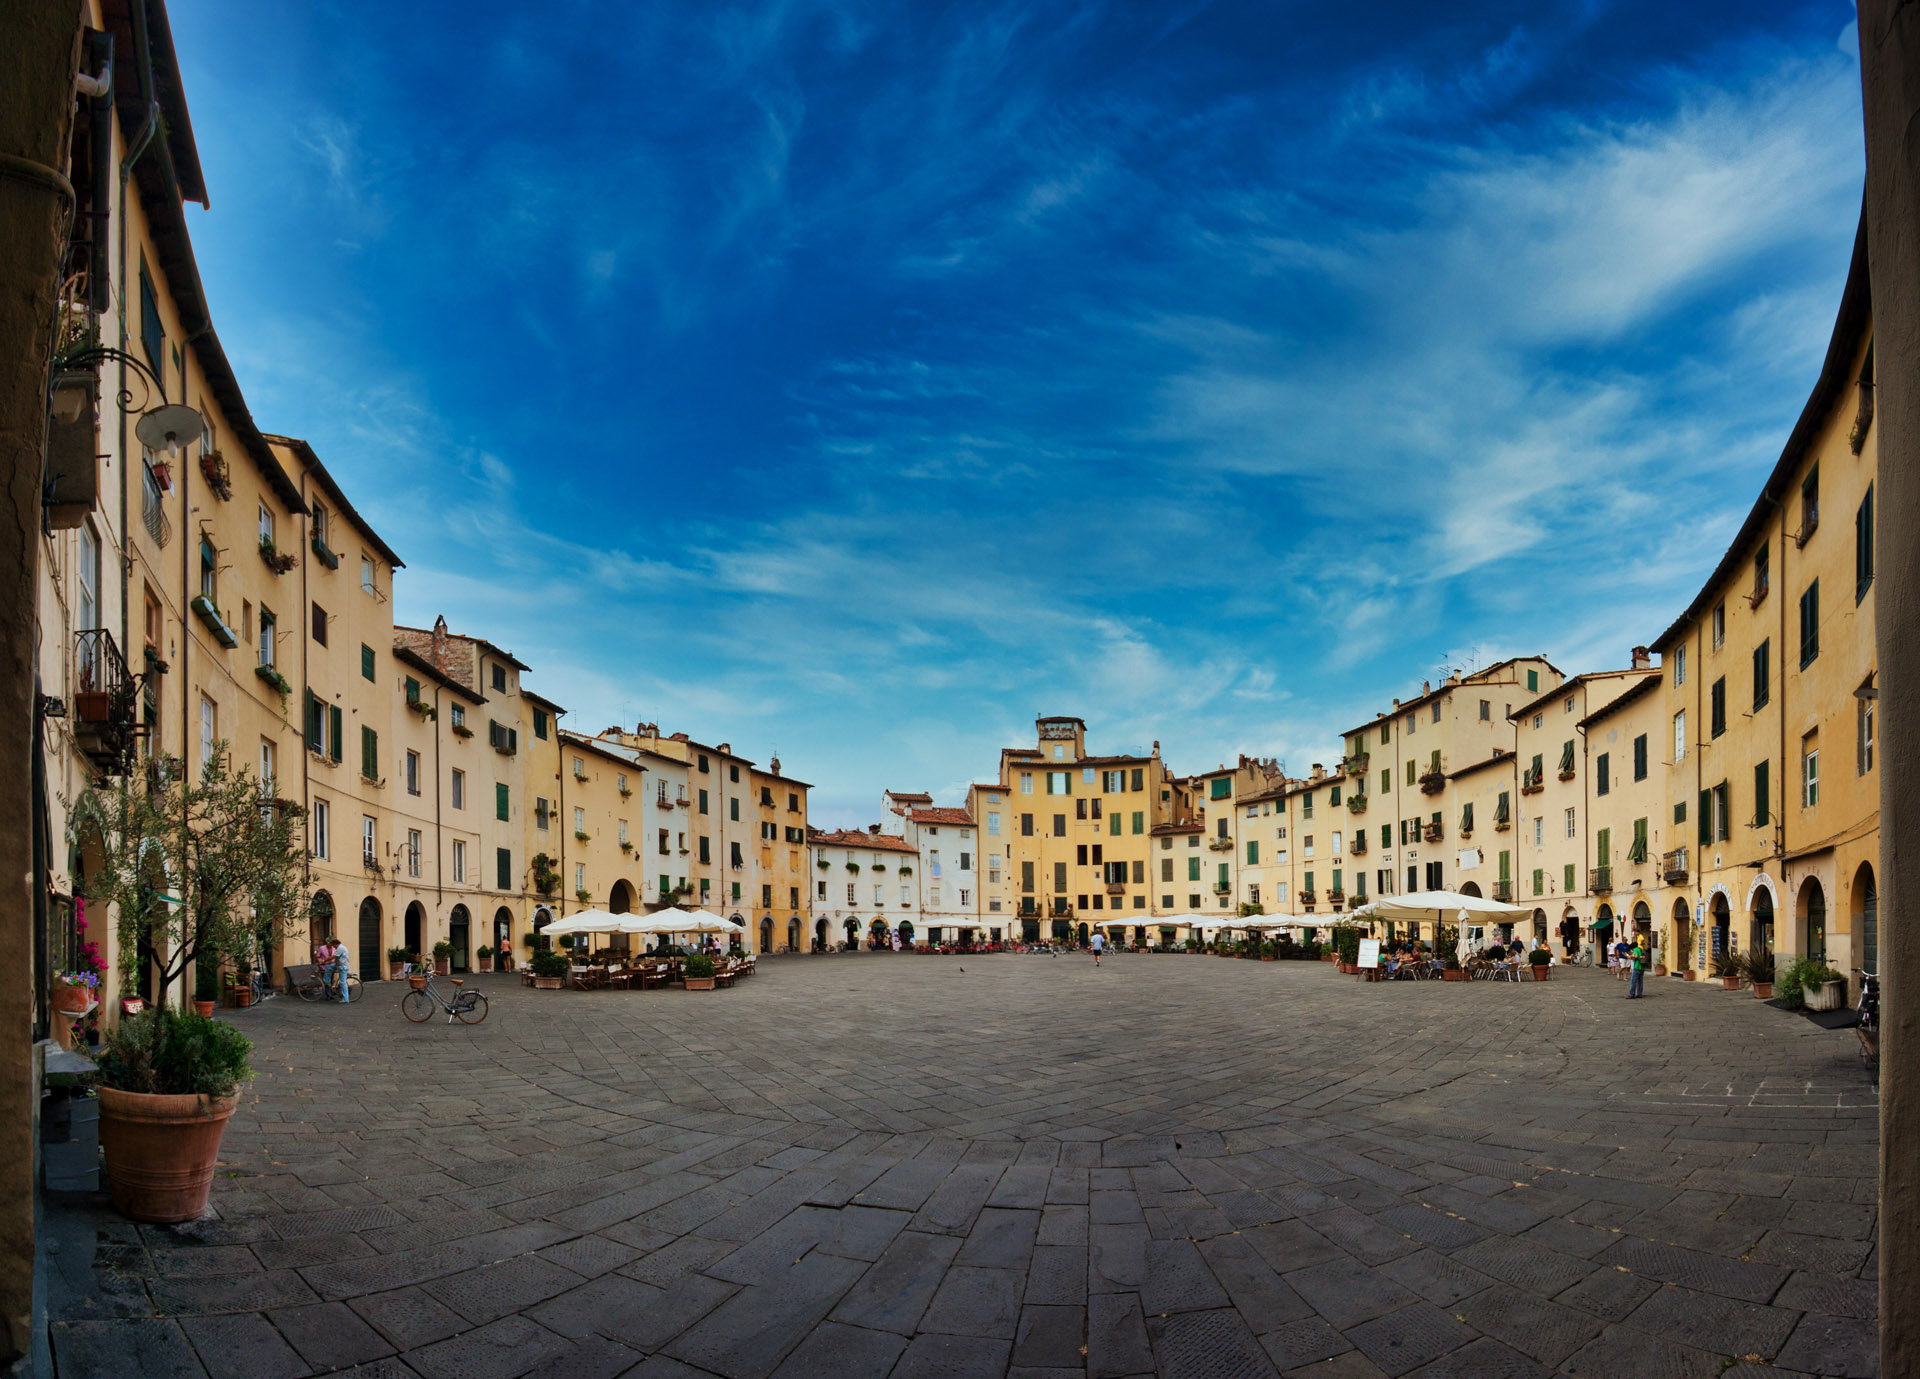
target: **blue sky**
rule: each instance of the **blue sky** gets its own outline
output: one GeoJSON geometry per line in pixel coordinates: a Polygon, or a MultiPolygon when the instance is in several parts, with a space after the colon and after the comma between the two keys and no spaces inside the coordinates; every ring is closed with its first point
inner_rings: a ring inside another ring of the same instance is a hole
{"type": "Polygon", "coordinates": [[[1177,770],[1202,771],[1241,752],[1281,755],[1296,773],[1336,754],[1335,734],[1448,667],[1541,650],[1569,672],[1614,665],[1664,627],[1719,557],[1806,396],[1836,310],[1859,207],[1862,161],[1851,5],[1837,3],[1077,4],[773,3],[270,5],[174,0],[173,22],[214,209],[189,215],[219,329],[262,427],[308,438],[403,559],[397,617],[479,633],[516,650],[580,730],[653,719],[813,780],[817,822],[865,823],[886,786],[954,795],[1047,712],[1085,716],[1096,751],[1162,749],[1177,770]]]}

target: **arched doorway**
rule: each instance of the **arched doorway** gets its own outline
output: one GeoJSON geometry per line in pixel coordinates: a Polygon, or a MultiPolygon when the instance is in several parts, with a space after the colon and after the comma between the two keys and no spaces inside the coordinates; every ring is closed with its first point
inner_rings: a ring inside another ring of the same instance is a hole
{"type": "Polygon", "coordinates": [[[1482,896],[1482,892],[1478,883],[1473,881],[1463,882],[1460,888],[1461,894],[1478,898],[1482,896]]]}
{"type": "Polygon", "coordinates": [[[1803,884],[1798,895],[1796,925],[1801,943],[1801,952],[1807,957],[1824,962],[1826,957],[1826,902],[1823,889],[1818,879],[1809,877],[1803,884]]]}
{"type": "Polygon", "coordinates": [[[844,925],[846,936],[846,944],[849,949],[857,948],[859,941],[859,926],[857,920],[850,918],[845,921],[844,925]]]}
{"type": "Polygon", "coordinates": [[[1089,931],[1088,926],[1085,922],[1081,922],[1078,926],[1077,931],[1077,938],[1079,946],[1083,948],[1087,947],[1089,943],[1089,931]]]}
{"type": "MultiPolygon", "coordinates": [[[[424,961],[429,956],[423,946],[425,913],[422,904],[416,901],[409,904],[404,914],[404,945],[416,958],[424,961]]],[[[365,921],[365,907],[363,903],[363,929],[365,921]]]]}
{"type": "Polygon", "coordinates": [[[822,917],[816,921],[814,928],[814,945],[816,951],[825,952],[829,943],[829,925],[826,917],[822,917]]]}
{"type": "Polygon", "coordinates": [[[789,951],[797,953],[799,949],[800,936],[801,932],[799,919],[796,915],[790,919],[788,927],[787,944],[789,951]]]}
{"type": "Polygon", "coordinates": [[[1675,900],[1672,916],[1673,971],[1684,972],[1692,969],[1695,959],[1693,953],[1694,945],[1691,920],[1692,912],[1686,899],[1680,898],[1675,900]]]}
{"type": "Polygon", "coordinates": [[[635,896],[634,888],[628,880],[622,879],[615,882],[609,893],[608,908],[609,912],[615,914],[624,914],[632,912],[635,896]]]}
{"type": "Polygon", "coordinates": [[[454,973],[468,971],[470,944],[470,913],[464,905],[455,905],[450,913],[448,941],[452,948],[450,967],[454,973]]]}
{"type": "Polygon", "coordinates": [[[738,930],[729,934],[727,940],[729,951],[734,952],[741,951],[743,943],[742,935],[749,932],[738,911],[728,916],[730,921],[736,925],[740,926],[738,930]]]}
{"type": "MultiPolygon", "coordinates": [[[[1615,917],[1610,905],[1602,902],[1597,908],[1590,927],[1596,948],[1602,952],[1614,944],[1618,937],[1615,932],[1615,917]]],[[[1599,951],[1595,958],[1597,964],[1601,959],[1599,951]]]]}
{"type": "Polygon", "coordinates": [[[545,905],[537,906],[533,918],[533,930],[535,937],[535,946],[542,949],[551,948],[551,942],[544,933],[546,926],[553,922],[555,916],[553,910],[545,905]]]}
{"type": "Polygon", "coordinates": [[[1750,910],[1749,952],[1753,954],[1770,953],[1774,950],[1774,915],[1773,896],[1770,886],[1760,886],[1754,894],[1750,910]]]}
{"type": "Polygon", "coordinates": [[[1850,907],[1859,955],[1859,966],[1866,972],[1878,974],[1878,938],[1877,883],[1871,864],[1861,863],[1854,880],[1850,907]]]}
{"type": "Polygon", "coordinates": [[[513,917],[510,909],[503,906],[497,909],[493,922],[494,939],[493,944],[497,951],[496,966],[504,971],[514,957],[513,936],[513,917]]]}
{"type": "Polygon", "coordinates": [[[359,907],[358,926],[358,943],[353,957],[354,969],[361,974],[363,981],[370,977],[377,977],[383,964],[382,910],[378,901],[370,896],[363,899],[359,907]]]}
{"type": "Polygon", "coordinates": [[[1710,955],[1717,955],[1729,952],[1732,935],[1730,931],[1730,904],[1724,892],[1716,892],[1709,907],[1710,955]]]}
{"type": "Polygon", "coordinates": [[[903,946],[912,946],[915,930],[911,920],[903,920],[898,927],[901,940],[903,946]]]}
{"type": "Polygon", "coordinates": [[[768,953],[772,951],[772,942],[773,928],[771,918],[763,916],[760,922],[760,953],[768,953]]]}
{"type": "Polygon", "coordinates": [[[869,940],[877,949],[888,941],[888,929],[884,919],[877,917],[869,925],[869,940]]]}
{"type": "Polygon", "coordinates": [[[322,939],[331,937],[334,929],[335,907],[330,893],[324,890],[314,892],[310,905],[310,940],[316,946],[322,939]]]}

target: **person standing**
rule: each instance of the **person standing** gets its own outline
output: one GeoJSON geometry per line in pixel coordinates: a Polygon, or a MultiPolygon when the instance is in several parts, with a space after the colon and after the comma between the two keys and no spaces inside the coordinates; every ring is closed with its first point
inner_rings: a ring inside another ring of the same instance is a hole
{"type": "Polygon", "coordinates": [[[1629,955],[1631,966],[1628,999],[1638,999],[1644,994],[1643,989],[1644,975],[1647,959],[1646,939],[1637,933],[1629,955]]]}
{"type": "Polygon", "coordinates": [[[313,949],[313,961],[315,970],[324,986],[330,984],[332,979],[333,942],[330,937],[323,936],[313,949]]]}
{"type": "Polygon", "coordinates": [[[335,940],[332,950],[331,968],[341,1002],[350,1000],[350,990],[347,979],[350,973],[350,952],[344,940],[335,940]]]}
{"type": "Polygon", "coordinates": [[[1095,967],[1100,966],[1101,958],[1105,948],[1106,941],[1102,932],[1096,930],[1091,937],[1090,944],[1093,954],[1095,967]]]}
{"type": "Polygon", "coordinates": [[[1565,916],[1561,921],[1559,931],[1562,942],[1564,957],[1569,961],[1577,954],[1579,947],[1579,929],[1576,920],[1571,916],[1565,916]]]}

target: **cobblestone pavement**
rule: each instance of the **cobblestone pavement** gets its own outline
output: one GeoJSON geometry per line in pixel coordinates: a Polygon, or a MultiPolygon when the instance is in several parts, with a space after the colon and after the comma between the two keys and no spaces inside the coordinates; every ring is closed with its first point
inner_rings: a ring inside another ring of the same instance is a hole
{"type": "Polygon", "coordinates": [[[60,1375],[294,1376],[335,1370],[426,1379],[920,1376],[1691,1376],[1873,1373],[1876,1105],[1850,1031],[1829,1032],[1740,994],[1652,978],[1640,1003],[1603,973],[1563,971],[1549,984],[1359,984],[1323,964],[1238,962],[1179,956],[915,958],[888,954],[776,959],[734,991],[536,992],[495,976],[484,1026],[408,1025],[386,984],[351,1009],[278,1000],[234,1017],[255,1041],[259,1077],[227,1134],[210,1217],[182,1228],[135,1228],[98,1209],[57,1212],[53,1337],[60,1375]]]}

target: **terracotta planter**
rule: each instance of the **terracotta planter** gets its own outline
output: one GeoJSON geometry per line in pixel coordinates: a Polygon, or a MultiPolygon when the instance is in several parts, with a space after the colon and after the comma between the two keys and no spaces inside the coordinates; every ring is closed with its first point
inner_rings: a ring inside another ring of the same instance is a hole
{"type": "Polygon", "coordinates": [[[233,1008],[245,1008],[250,1007],[252,1000],[252,994],[249,989],[236,987],[230,992],[233,1008]]]}
{"type": "Polygon", "coordinates": [[[1277,961],[1277,957],[1273,956],[1267,956],[1263,955],[1261,960],[1265,962],[1270,962],[1277,961]]]}
{"type": "Polygon", "coordinates": [[[685,988],[689,990],[715,990],[716,979],[712,977],[686,977],[684,980],[685,988]]]}
{"type": "Polygon", "coordinates": [[[388,966],[389,980],[399,980],[404,974],[405,960],[397,961],[389,960],[388,966]]]}
{"type": "Polygon", "coordinates": [[[478,971],[485,973],[493,971],[493,958],[490,955],[486,956],[477,957],[478,971]]]}
{"type": "Polygon", "coordinates": [[[425,988],[427,980],[425,974],[408,974],[407,981],[412,990],[421,990],[425,988]]]}
{"type": "Polygon", "coordinates": [[[1668,975],[1668,970],[1663,964],[1655,964],[1653,969],[1655,977],[1663,977],[1668,975]]]}
{"type": "Polygon", "coordinates": [[[434,970],[437,975],[449,975],[451,970],[450,965],[450,958],[436,958],[434,961],[434,970]]]}
{"type": "Polygon", "coordinates": [[[1763,982],[1757,981],[1752,984],[1752,994],[1756,999],[1765,1000],[1771,1000],[1772,985],[1771,981],[1763,982]]]}
{"type": "Polygon", "coordinates": [[[85,1012],[92,1003],[93,995],[89,988],[57,982],[52,985],[50,995],[52,1008],[58,1012],[77,1015],[85,1012]]]}
{"type": "Polygon", "coordinates": [[[238,1096],[216,1099],[197,1094],[159,1095],[126,1092],[102,1086],[97,1089],[100,1105],[100,1141],[105,1152],[108,1186],[115,1209],[133,1220],[168,1224],[193,1219],[205,1210],[217,1155],[226,1124],[237,1106],[238,1096]]]}
{"type": "Polygon", "coordinates": [[[205,1001],[195,1000],[193,1006],[196,1014],[202,1017],[212,1017],[216,1002],[209,1000],[205,1001]]]}
{"type": "Polygon", "coordinates": [[[1696,974],[1693,970],[1689,969],[1682,974],[1684,980],[1690,982],[1697,980],[1696,974]]]}
{"type": "Polygon", "coordinates": [[[535,976],[532,981],[536,989],[547,990],[560,990],[562,985],[562,979],[558,977],[547,977],[535,976]]]}
{"type": "Polygon", "coordinates": [[[1532,970],[1535,982],[1544,982],[1550,980],[1551,968],[1547,965],[1533,965],[1532,970]]]}
{"type": "Polygon", "coordinates": [[[1444,981],[1463,982],[1468,980],[1470,974],[1463,969],[1444,969],[1442,975],[1444,981]]]}
{"type": "Polygon", "coordinates": [[[1725,976],[1721,978],[1723,985],[1723,989],[1730,991],[1738,990],[1740,983],[1740,979],[1736,976],[1725,976]]]}

